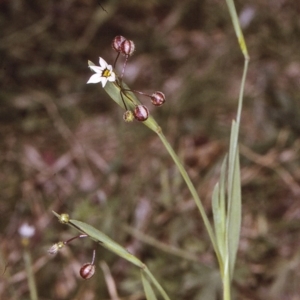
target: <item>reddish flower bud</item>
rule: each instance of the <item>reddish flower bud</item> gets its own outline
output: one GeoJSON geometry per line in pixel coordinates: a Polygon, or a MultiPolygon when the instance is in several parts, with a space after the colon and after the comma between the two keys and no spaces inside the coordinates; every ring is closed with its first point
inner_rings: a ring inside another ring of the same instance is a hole
{"type": "Polygon", "coordinates": [[[121,45],[126,39],[125,37],[121,36],[117,36],[113,39],[112,46],[112,47],[115,51],[120,52],[121,52],[121,45]]]}
{"type": "Polygon", "coordinates": [[[147,107],[143,105],[137,105],[134,110],[134,117],[139,121],[143,121],[147,120],[149,115],[149,111],[147,107]]]}
{"type": "Polygon", "coordinates": [[[126,56],[131,56],[133,53],[135,49],[135,45],[133,41],[129,40],[126,40],[126,39],[121,43],[120,47],[121,49],[121,53],[126,56]]]}
{"type": "Polygon", "coordinates": [[[95,271],[95,265],[90,263],[87,263],[83,265],[80,270],[80,276],[84,279],[89,279],[94,275],[95,271]]]}
{"type": "Polygon", "coordinates": [[[160,105],[164,104],[165,100],[165,96],[162,92],[156,91],[158,92],[153,93],[150,98],[151,98],[151,101],[153,105],[158,106],[162,106],[160,105]]]}

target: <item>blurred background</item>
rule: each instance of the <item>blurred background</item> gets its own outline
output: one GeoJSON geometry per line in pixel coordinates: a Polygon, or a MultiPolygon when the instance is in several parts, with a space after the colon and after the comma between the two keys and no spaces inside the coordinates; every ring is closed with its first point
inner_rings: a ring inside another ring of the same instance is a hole
{"type": "MultiPolygon", "coordinates": [[[[231,121],[236,116],[237,101],[244,60],[238,45],[225,0],[200,1],[162,0],[141,1],[83,0],[41,1],[0,0],[0,154],[0,191],[0,299],[30,299],[26,268],[26,258],[31,258],[39,299],[114,299],[140,300],[144,298],[138,269],[86,239],[75,240],[53,257],[46,252],[54,243],[71,238],[78,233],[59,223],[51,212],[67,213],[100,229],[128,249],[146,263],[172,299],[221,299],[221,288],[217,265],[212,248],[197,209],[179,173],[155,134],[137,121],[127,125],[122,119],[123,111],[107,95],[100,85],[86,85],[92,73],[87,66],[88,59],[97,64],[100,56],[112,65],[116,56],[110,45],[116,34],[135,41],[136,51],[127,64],[124,80],[131,88],[148,93],[163,91],[167,102],[160,108],[152,108],[148,98],[138,97],[148,107],[181,158],[202,199],[207,213],[211,218],[211,194],[219,175],[220,165],[227,151],[231,121]],[[79,269],[85,263],[91,261],[93,248],[96,248],[96,273],[88,282],[80,278],[79,269]],[[29,244],[23,242],[27,233],[31,236],[29,244]]],[[[245,93],[240,142],[243,201],[243,219],[240,246],[233,285],[235,299],[270,299],[293,300],[300,299],[300,254],[299,249],[300,231],[300,171],[299,167],[300,97],[300,2],[291,0],[253,1],[235,1],[251,58],[245,93]]],[[[117,72],[121,72],[124,60],[122,56],[117,63],[117,72]]]]}

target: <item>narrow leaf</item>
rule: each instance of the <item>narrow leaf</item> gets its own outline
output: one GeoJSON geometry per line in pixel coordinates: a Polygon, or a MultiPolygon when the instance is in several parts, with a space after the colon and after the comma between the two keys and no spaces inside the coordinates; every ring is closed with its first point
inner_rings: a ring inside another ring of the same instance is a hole
{"type": "Polygon", "coordinates": [[[232,279],[235,264],[239,241],[240,236],[241,222],[241,186],[240,173],[239,154],[237,150],[234,164],[233,181],[230,210],[228,212],[228,229],[227,227],[228,232],[229,252],[229,266],[230,278],[232,279]]]}
{"type": "Polygon", "coordinates": [[[242,30],[241,29],[238,17],[234,3],[234,1],[232,0],[226,0],[229,11],[234,28],[241,50],[245,58],[249,58],[247,47],[245,41],[242,30]]]}
{"type": "Polygon", "coordinates": [[[222,214],[222,222],[224,230],[224,240],[225,242],[226,224],[226,184],[227,166],[228,156],[226,155],[223,161],[220,174],[220,183],[219,200],[220,210],[222,214]]]}
{"type": "Polygon", "coordinates": [[[156,296],[153,289],[152,288],[152,287],[150,283],[144,274],[144,272],[145,271],[141,270],[141,274],[143,286],[145,292],[146,298],[148,300],[157,300],[156,296]]]}
{"type": "Polygon", "coordinates": [[[220,208],[219,189],[219,183],[217,183],[214,188],[212,196],[212,208],[214,223],[215,234],[218,247],[220,253],[223,258],[222,249],[222,245],[224,241],[224,237],[222,233],[222,220],[220,208]]]}
{"type": "MultiPolygon", "coordinates": [[[[213,192],[212,201],[213,216],[214,220],[215,233],[220,254],[221,254],[223,267],[224,265],[224,258],[227,252],[225,240],[226,228],[226,192],[225,188],[226,180],[226,169],[227,155],[222,164],[220,176],[220,181],[216,185],[213,192]]],[[[221,269],[224,268],[220,265],[221,269]]]]}
{"type": "MultiPolygon", "coordinates": [[[[233,120],[231,128],[230,143],[229,147],[228,166],[228,194],[229,200],[228,205],[230,205],[230,201],[232,186],[234,169],[234,165],[235,157],[237,152],[238,134],[238,124],[233,120]]],[[[229,211],[229,206],[228,209],[229,211]]]]}
{"type": "Polygon", "coordinates": [[[104,247],[130,262],[142,268],[144,267],[144,264],[138,259],[134,256],[128,252],[129,251],[114,241],[106,235],[97,229],[88,224],[87,224],[83,222],[71,219],[70,218],[69,224],[80,231],[86,234],[91,238],[97,242],[98,242],[104,247]]]}
{"type": "MultiPolygon", "coordinates": [[[[128,252],[129,251],[114,241],[112,239],[102,232],[88,224],[85,223],[77,220],[70,219],[66,224],[81,232],[82,233],[86,234],[92,239],[100,244],[107,249],[111,251],[135,265],[141,268],[144,268],[145,266],[140,260],[130,253],[128,252]]],[[[60,217],[61,216],[54,212],[54,213],[59,219],[60,217]]]]}

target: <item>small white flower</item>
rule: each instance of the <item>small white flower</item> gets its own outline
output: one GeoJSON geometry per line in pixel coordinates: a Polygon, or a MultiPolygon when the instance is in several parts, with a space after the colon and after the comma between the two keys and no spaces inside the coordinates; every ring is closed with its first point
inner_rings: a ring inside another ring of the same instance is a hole
{"type": "Polygon", "coordinates": [[[24,238],[31,238],[35,233],[35,228],[34,226],[30,226],[28,223],[24,223],[19,227],[18,231],[20,235],[24,238]]]}
{"type": "Polygon", "coordinates": [[[108,80],[109,81],[113,82],[116,80],[116,76],[113,70],[112,71],[112,66],[107,64],[105,60],[103,58],[99,57],[99,65],[101,66],[96,66],[89,62],[89,68],[95,72],[97,74],[92,75],[88,81],[87,83],[97,83],[101,82],[103,87],[105,87],[105,86],[108,80]]]}

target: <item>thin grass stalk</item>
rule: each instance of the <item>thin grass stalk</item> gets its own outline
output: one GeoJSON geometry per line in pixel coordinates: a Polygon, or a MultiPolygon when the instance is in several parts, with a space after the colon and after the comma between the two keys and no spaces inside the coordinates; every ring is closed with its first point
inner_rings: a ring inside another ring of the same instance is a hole
{"type": "Polygon", "coordinates": [[[154,285],[163,297],[166,300],[170,300],[169,296],[166,293],[162,287],[150,271],[146,265],[145,268],[143,270],[147,275],[150,279],[154,285]]]}
{"type": "MultiPolygon", "coordinates": [[[[247,48],[245,41],[239,22],[234,2],[233,0],[226,0],[235,31],[240,47],[242,53],[243,53],[245,60],[239,95],[237,113],[236,122],[231,129],[236,131],[233,135],[233,140],[231,141],[229,165],[230,164],[236,165],[234,164],[239,161],[238,144],[239,130],[240,126],[244,92],[245,86],[246,77],[248,69],[249,60],[250,60],[247,48]]],[[[226,250],[225,266],[224,271],[224,276],[222,276],[223,282],[223,300],[231,300],[231,285],[232,275],[230,270],[228,237],[229,233],[228,230],[230,229],[229,225],[230,219],[228,216],[226,229],[227,227],[226,241],[227,245],[226,250]]],[[[228,202],[228,212],[232,211],[231,210],[232,201],[231,197],[233,193],[234,175],[234,166],[230,169],[233,170],[229,175],[228,184],[228,193],[229,197],[228,202]]]]}
{"type": "Polygon", "coordinates": [[[222,261],[220,253],[217,245],[216,238],[209,220],[205,212],[205,210],[203,206],[199,196],[190,178],[182,164],[179,158],[167,140],[162,131],[157,132],[157,133],[162,142],[172,158],[186,183],[188,188],[189,189],[194,200],[198,208],[204,223],[207,231],[212,243],[215,252],[220,265],[222,265],[222,261]]]}
{"type": "Polygon", "coordinates": [[[27,276],[29,290],[30,292],[30,299],[33,300],[38,300],[38,297],[36,285],[33,271],[32,266],[32,262],[30,252],[27,250],[29,249],[24,249],[23,259],[24,259],[27,276]]]}

